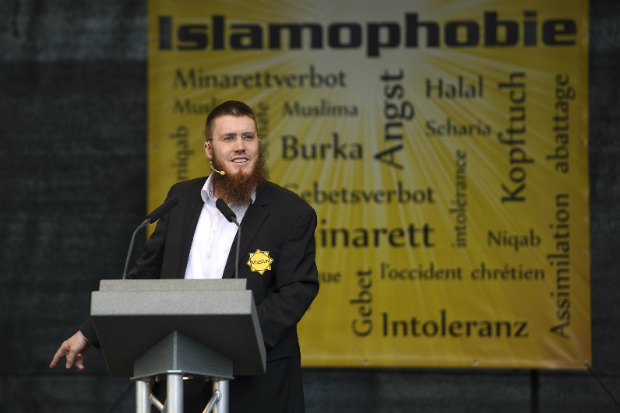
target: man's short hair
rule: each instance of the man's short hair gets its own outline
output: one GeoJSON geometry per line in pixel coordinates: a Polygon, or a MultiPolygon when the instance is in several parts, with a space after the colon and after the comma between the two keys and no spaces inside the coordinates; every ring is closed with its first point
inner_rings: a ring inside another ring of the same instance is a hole
{"type": "Polygon", "coordinates": [[[205,131],[207,141],[213,138],[213,131],[215,122],[217,118],[228,115],[238,117],[246,116],[250,118],[254,121],[256,128],[258,132],[256,117],[252,109],[245,103],[238,101],[231,100],[223,103],[214,108],[209,114],[206,120],[205,131]]]}

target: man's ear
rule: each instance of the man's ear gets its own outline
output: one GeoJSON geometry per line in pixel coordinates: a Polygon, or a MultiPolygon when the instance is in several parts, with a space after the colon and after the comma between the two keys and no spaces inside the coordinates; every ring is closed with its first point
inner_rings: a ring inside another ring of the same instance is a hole
{"type": "Polygon", "coordinates": [[[204,143],[204,145],[205,153],[208,159],[211,160],[212,160],[213,154],[213,150],[210,143],[208,141],[204,143]]]}

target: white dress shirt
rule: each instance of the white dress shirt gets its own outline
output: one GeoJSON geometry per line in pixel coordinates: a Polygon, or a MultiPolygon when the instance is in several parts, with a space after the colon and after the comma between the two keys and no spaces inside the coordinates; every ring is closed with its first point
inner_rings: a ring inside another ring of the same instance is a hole
{"type": "MultiPolygon", "coordinates": [[[[201,196],[204,202],[194,235],[184,278],[189,279],[221,279],[235,237],[238,229],[234,223],[228,221],[217,208],[215,204],[216,199],[213,194],[212,173],[201,190],[201,196]]],[[[231,208],[237,217],[237,221],[241,223],[249,205],[231,208]]],[[[253,203],[257,194],[253,191],[251,199],[253,203]]]]}

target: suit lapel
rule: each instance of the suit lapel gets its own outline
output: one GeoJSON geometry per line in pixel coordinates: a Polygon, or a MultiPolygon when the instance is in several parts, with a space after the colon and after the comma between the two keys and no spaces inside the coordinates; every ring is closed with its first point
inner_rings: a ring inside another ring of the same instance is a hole
{"type": "MultiPolygon", "coordinates": [[[[269,199],[269,191],[268,182],[257,189],[257,196],[255,202],[249,206],[241,224],[241,239],[239,259],[239,266],[241,266],[245,260],[251,244],[256,234],[267,217],[270,213],[271,209],[269,199]]],[[[238,236],[238,232],[231,246],[227,262],[223,274],[223,278],[233,278],[235,270],[236,246],[238,236]]]]}

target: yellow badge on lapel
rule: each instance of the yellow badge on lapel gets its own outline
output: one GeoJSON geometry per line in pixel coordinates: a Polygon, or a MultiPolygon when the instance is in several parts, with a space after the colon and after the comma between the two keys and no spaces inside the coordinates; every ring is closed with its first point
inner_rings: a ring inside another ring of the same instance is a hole
{"type": "Polygon", "coordinates": [[[271,264],[273,261],[273,259],[269,257],[269,252],[257,249],[255,253],[249,253],[249,260],[246,264],[250,266],[252,272],[257,272],[262,275],[263,275],[266,270],[271,270],[271,264]]]}

